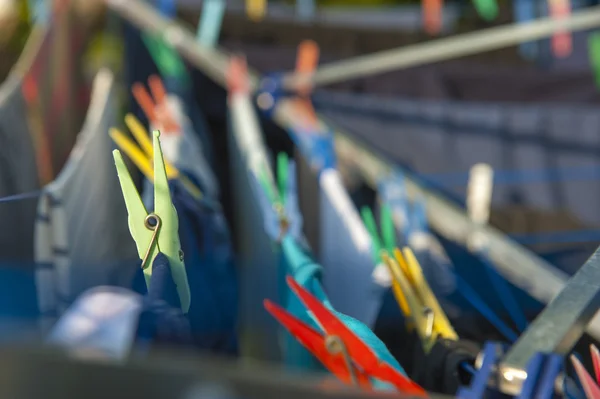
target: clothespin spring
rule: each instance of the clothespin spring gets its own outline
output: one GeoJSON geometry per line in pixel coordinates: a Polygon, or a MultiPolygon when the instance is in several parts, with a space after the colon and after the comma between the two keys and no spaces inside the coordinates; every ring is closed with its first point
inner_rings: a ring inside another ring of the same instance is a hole
{"type": "Polygon", "coordinates": [[[144,269],[148,266],[146,264],[155,245],[156,245],[158,236],[162,223],[161,218],[157,215],[153,213],[147,215],[144,221],[144,226],[149,230],[154,231],[149,245],[142,261],[141,268],[144,269]]]}
{"type": "Polygon", "coordinates": [[[354,368],[352,364],[351,359],[346,347],[343,343],[340,337],[333,335],[328,335],[325,339],[325,346],[328,352],[332,355],[336,355],[341,354],[347,367],[351,380],[353,386],[358,386],[358,380],[354,371],[354,368]]]}

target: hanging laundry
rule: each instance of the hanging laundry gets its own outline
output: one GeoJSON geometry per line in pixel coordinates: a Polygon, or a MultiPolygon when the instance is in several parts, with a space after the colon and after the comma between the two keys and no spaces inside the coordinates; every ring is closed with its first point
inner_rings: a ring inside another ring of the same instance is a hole
{"type": "Polygon", "coordinates": [[[38,204],[38,213],[35,228],[35,251],[37,298],[45,327],[52,323],[84,290],[102,284],[124,284],[131,276],[132,270],[123,266],[135,258],[135,249],[129,237],[125,207],[119,195],[118,183],[110,153],[112,145],[106,132],[115,119],[114,79],[110,71],[104,70],[96,76],[89,114],[67,163],[55,181],[45,186],[38,204]]]}
{"type": "Polygon", "coordinates": [[[49,334],[47,339],[50,344],[68,348],[72,354],[84,357],[92,355],[110,359],[125,360],[133,348],[139,318],[142,308],[142,297],[124,288],[110,287],[97,287],[89,290],[80,295],[59,320],[49,334]]]}

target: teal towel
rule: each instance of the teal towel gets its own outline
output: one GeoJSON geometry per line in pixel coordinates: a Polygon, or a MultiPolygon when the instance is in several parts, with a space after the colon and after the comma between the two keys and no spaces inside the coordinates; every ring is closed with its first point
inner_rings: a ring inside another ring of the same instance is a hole
{"type": "MultiPolygon", "coordinates": [[[[368,345],[377,355],[381,360],[385,361],[405,376],[405,371],[389,351],[383,342],[363,323],[349,316],[340,313],[334,310],[323,290],[320,282],[322,267],[314,262],[312,258],[292,237],[288,236],[282,242],[282,248],[280,262],[280,277],[282,305],[287,311],[318,330],[320,329],[301,302],[291,291],[284,280],[287,275],[291,275],[296,281],[336,314],[340,320],[368,345]]],[[[302,370],[323,371],[324,367],[299,343],[285,330],[283,353],[284,363],[291,368],[302,370]]],[[[374,379],[373,384],[375,388],[384,390],[395,389],[388,384],[374,379]]]]}

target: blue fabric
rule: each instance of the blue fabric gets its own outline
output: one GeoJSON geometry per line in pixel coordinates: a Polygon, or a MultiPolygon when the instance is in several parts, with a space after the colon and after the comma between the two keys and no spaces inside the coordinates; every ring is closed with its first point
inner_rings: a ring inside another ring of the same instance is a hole
{"type": "Polygon", "coordinates": [[[134,282],[134,287],[138,291],[146,294],[143,304],[143,310],[140,316],[137,335],[142,342],[153,342],[188,345],[192,342],[189,321],[181,311],[179,299],[175,283],[172,278],[170,265],[168,260],[164,254],[159,253],[152,264],[152,275],[150,281],[150,286],[146,289],[144,276],[140,267],[134,282]]]}
{"type": "MultiPolygon", "coordinates": [[[[214,203],[208,204],[199,202],[192,198],[177,180],[170,183],[172,200],[179,218],[179,235],[191,292],[191,304],[187,317],[190,323],[194,346],[224,354],[236,355],[238,351],[236,332],[238,293],[237,286],[237,277],[228,229],[220,209],[216,208],[214,203]]],[[[162,295],[172,296],[173,292],[167,290],[162,284],[156,287],[162,295]]],[[[187,177],[202,187],[191,175],[187,177]]],[[[147,209],[152,209],[152,204],[146,203],[147,209]]],[[[170,299],[169,303],[174,307],[174,302],[170,299]]]]}
{"type": "MultiPolygon", "coordinates": [[[[282,296],[284,302],[283,306],[291,313],[316,329],[320,330],[315,321],[308,313],[304,306],[285,284],[285,275],[292,275],[296,281],[324,303],[330,309],[335,313],[337,317],[372,349],[382,361],[386,362],[406,376],[404,369],[391,354],[383,342],[364,324],[353,318],[335,311],[332,307],[323,291],[320,281],[322,268],[312,260],[311,256],[301,249],[294,239],[290,237],[285,237],[282,242],[282,247],[280,268],[282,280],[281,284],[282,296]]],[[[323,366],[286,331],[284,345],[284,360],[286,365],[311,370],[323,370],[323,366]]],[[[373,383],[376,389],[390,389],[390,385],[381,381],[374,380],[373,383]]]]}
{"type": "Polygon", "coordinates": [[[0,263],[0,320],[5,319],[18,319],[25,320],[29,319],[34,320],[38,315],[37,297],[33,273],[33,264],[27,264],[22,262],[16,263],[0,263]]]}

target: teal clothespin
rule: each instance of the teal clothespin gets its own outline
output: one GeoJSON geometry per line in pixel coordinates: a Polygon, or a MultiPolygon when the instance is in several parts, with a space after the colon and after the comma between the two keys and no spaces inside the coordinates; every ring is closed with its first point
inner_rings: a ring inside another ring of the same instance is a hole
{"type": "Polygon", "coordinates": [[[172,203],[165,165],[159,138],[160,134],[157,130],[153,132],[154,164],[154,212],[148,213],[124,162],[120,150],[114,150],[113,154],[120,183],[128,214],[128,221],[130,232],[136,244],[139,256],[142,260],[142,267],[148,288],[152,273],[152,264],[159,252],[164,254],[169,260],[172,276],[177,288],[183,313],[187,313],[190,306],[191,296],[178,233],[178,218],[176,210],[172,203]]]}
{"type": "Polygon", "coordinates": [[[197,30],[197,38],[198,42],[207,47],[213,47],[217,44],[225,11],[226,5],[224,0],[204,0],[200,19],[197,30]]]}
{"type": "Polygon", "coordinates": [[[309,21],[313,20],[315,14],[316,8],[315,0],[296,0],[296,12],[299,19],[305,21],[309,21]]]}
{"type": "Polygon", "coordinates": [[[498,6],[496,0],[473,0],[476,9],[479,15],[484,19],[488,21],[494,20],[498,14],[498,6]]]}
{"type": "Polygon", "coordinates": [[[589,36],[588,42],[589,56],[590,61],[593,74],[594,74],[596,84],[600,89],[600,32],[595,32],[589,36]]]}

